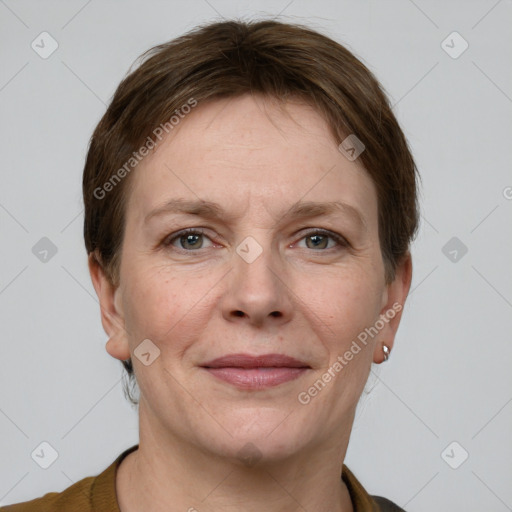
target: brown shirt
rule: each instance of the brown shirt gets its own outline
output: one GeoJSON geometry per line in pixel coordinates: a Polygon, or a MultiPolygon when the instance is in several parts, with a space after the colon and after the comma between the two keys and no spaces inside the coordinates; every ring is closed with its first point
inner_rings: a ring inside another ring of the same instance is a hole
{"type": "MultiPolygon", "coordinates": [[[[125,456],[137,449],[138,444],[125,451],[105,470],[97,476],[82,479],[60,493],[54,492],[47,493],[42,497],[29,501],[0,508],[1,512],[120,512],[116,494],[116,477],[117,469],[125,456]]],[[[349,469],[343,464],[342,471],[342,478],[348,489],[352,501],[354,512],[393,512],[402,510],[384,498],[370,496],[349,469]]]]}

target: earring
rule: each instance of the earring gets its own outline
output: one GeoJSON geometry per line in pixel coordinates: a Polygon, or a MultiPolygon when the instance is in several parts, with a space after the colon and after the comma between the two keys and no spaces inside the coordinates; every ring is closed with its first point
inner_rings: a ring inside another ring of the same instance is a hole
{"type": "Polygon", "coordinates": [[[384,362],[388,360],[390,352],[390,350],[387,345],[383,344],[382,351],[383,349],[384,357],[384,362]]]}

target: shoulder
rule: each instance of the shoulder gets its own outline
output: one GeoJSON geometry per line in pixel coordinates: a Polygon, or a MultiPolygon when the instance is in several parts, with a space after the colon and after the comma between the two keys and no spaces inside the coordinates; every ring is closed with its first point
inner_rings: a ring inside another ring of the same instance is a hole
{"type": "Polygon", "coordinates": [[[77,482],[61,492],[50,492],[39,498],[32,500],[7,506],[0,508],[1,512],[45,512],[84,511],[90,510],[91,504],[90,500],[92,485],[96,477],[88,477],[77,482]]]}
{"type": "Polygon", "coordinates": [[[406,512],[390,500],[380,496],[370,495],[349,468],[343,463],[342,472],[342,479],[345,483],[349,491],[353,506],[354,512],[364,512],[368,511],[377,512],[406,512]]]}
{"type": "Polygon", "coordinates": [[[379,507],[379,512],[405,512],[403,509],[388,499],[380,496],[371,495],[373,500],[379,507]]]}
{"type": "Polygon", "coordinates": [[[99,512],[119,512],[116,491],[116,478],[117,470],[122,461],[128,454],[137,449],[139,445],[135,445],[125,451],[107,468],[100,475],[87,477],[75,483],[61,492],[51,492],[33,500],[6,506],[0,508],[0,512],[99,512]]]}

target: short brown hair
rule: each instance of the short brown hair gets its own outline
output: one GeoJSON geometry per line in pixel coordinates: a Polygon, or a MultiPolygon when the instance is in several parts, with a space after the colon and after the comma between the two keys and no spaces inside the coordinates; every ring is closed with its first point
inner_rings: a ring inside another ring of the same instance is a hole
{"type": "MultiPolygon", "coordinates": [[[[377,80],[364,64],[342,45],[307,27],[270,20],[255,22],[229,21],[207,24],[169,42],[157,46],[142,54],[140,66],[121,81],[109,106],[92,135],[83,174],[83,196],[85,209],[84,230],[85,245],[88,254],[93,253],[113,284],[118,284],[120,258],[124,232],[125,206],[129,192],[130,175],[126,164],[141,147],[155,132],[155,128],[169,123],[169,119],[192,99],[199,104],[203,101],[255,93],[282,100],[300,98],[312,105],[325,119],[332,133],[339,142],[354,133],[366,146],[359,158],[375,184],[378,198],[379,239],[388,283],[394,279],[396,268],[407,254],[418,227],[417,170],[405,137],[377,80]]],[[[134,374],[130,359],[122,362],[131,378],[134,374]]]]}

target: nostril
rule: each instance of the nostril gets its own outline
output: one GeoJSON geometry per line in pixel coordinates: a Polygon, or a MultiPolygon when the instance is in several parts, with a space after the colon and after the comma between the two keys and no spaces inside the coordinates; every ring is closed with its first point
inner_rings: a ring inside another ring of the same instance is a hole
{"type": "MultiPolygon", "coordinates": [[[[246,315],[243,311],[239,310],[233,310],[231,314],[236,317],[245,317],[246,315]]],[[[279,318],[283,316],[282,312],[278,311],[271,311],[273,312],[269,313],[269,316],[279,318]]]]}

